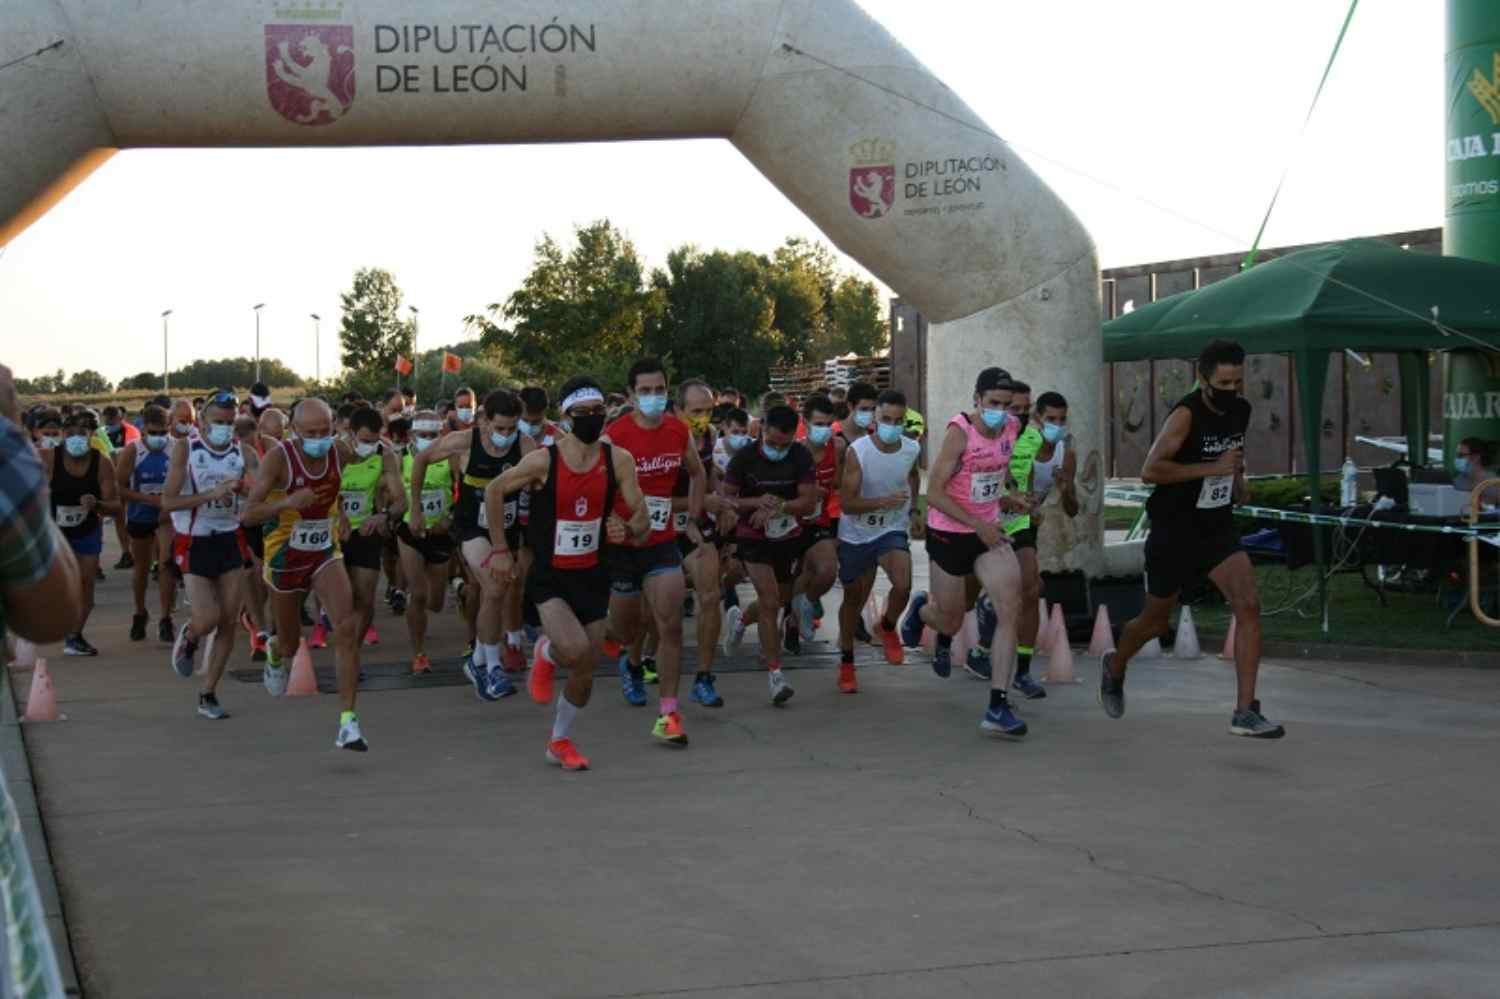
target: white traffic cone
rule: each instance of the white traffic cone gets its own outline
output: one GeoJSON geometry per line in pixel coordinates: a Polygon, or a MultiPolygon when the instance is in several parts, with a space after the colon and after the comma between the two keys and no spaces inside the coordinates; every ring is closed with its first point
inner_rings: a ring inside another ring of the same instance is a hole
{"type": "Polygon", "coordinates": [[[1196,660],[1202,658],[1202,652],[1192,617],[1190,607],[1182,606],[1174,646],[1174,658],[1186,660],[1196,660]]]}

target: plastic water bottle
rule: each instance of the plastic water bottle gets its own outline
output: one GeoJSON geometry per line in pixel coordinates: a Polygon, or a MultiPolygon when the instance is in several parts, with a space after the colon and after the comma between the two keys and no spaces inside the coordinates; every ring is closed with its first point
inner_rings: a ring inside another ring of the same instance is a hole
{"type": "Polygon", "coordinates": [[[1351,457],[1346,457],[1341,470],[1341,494],[1340,501],[1341,507],[1347,508],[1356,505],[1358,498],[1358,469],[1351,457]]]}

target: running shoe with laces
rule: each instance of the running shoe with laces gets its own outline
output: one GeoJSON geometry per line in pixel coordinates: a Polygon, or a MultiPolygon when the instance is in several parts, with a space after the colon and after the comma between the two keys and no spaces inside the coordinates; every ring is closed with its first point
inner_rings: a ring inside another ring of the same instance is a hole
{"type": "Polygon", "coordinates": [[[358,752],[366,752],[369,747],[361,732],[357,716],[351,712],[346,720],[341,718],[338,734],[336,738],[335,747],[358,752]]]}
{"type": "Polygon", "coordinates": [[[992,676],[992,667],[989,647],[975,647],[969,649],[965,656],[963,664],[965,671],[978,679],[989,681],[992,676]]]}
{"type": "Polygon", "coordinates": [[[88,643],[81,633],[77,633],[66,636],[64,646],[64,655],[86,657],[98,655],[97,650],[88,643]]]}
{"type": "Polygon", "coordinates": [[[366,646],[376,645],[380,645],[380,639],[377,631],[373,625],[367,627],[362,640],[362,644],[366,646]]]}
{"type": "Polygon", "coordinates": [[[590,761],[578,751],[571,739],[555,739],[548,742],[546,753],[546,760],[550,763],[560,766],[565,770],[572,771],[580,771],[589,769],[590,761]]]}
{"type": "Polygon", "coordinates": [[[229,714],[220,706],[215,693],[199,694],[197,709],[197,715],[212,720],[220,720],[230,718],[229,714]]]}
{"type": "Polygon", "coordinates": [[[325,624],[325,619],[321,618],[314,628],[308,641],[309,647],[316,649],[327,648],[327,639],[330,628],[325,624]]]}
{"type": "Polygon", "coordinates": [[[647,705],[648,700],[643,677],[637,676],[630,671],[628,655],[621,655],[618,662],[618,667],[622,682],[622,695],[627,704],[636,707],[643,707],[647,705]]]}
{"type": "Polygon", "coordinates": [[[724,701],[715,689],[715,677],[711,673],[696,677],[689,696],[694,702],[706,707],[715,708],[723,707],[724,701]]]}
{"type": "Polygon", "coordinates": [[[403,616],[407,608],[408,599],[405,590],[396,589],[393,594],[389,606],[394,616],[403,616]]]}
{"type": "Polygon", "coordinates": [[[189,678],[193,675],[194,661],[198,646],[198,642],[188,638],[189,623],[185,622],[178,631],[171,653],[171,666],[180,678],[189,678]]]}
{"type": "Polygon", "coordinates": [[[253,636],[252,641],[252,649],[251,662],[264,662],[267,657],[267,650],[271,636],[266,632],[262,631],[253,636]]]}
{"type": "Polygon", "coordinates": [[[839,669],[837,688],[840,693],[849,694],[857,693],[859,689],[854,665],[841,662],[839,669]]]}
{"type": "Polygon", "coordinates": [[[801,641],[812,641],[816,632],[814,608],[812,603],[804,594],[798,594],[791,600],[791,613],[795,616],[801,641]]]}
{"type": "Polygon", "coordinates": [[[171,617],[167,616],[159,620],[158,631],[158,641],[166,643],[170,643],[175,642],[176,628],[171,617]]]}
{"type": "Polygon", "coordinates": [[[515,695],[518,691],[514,684],[501,666],[488,667],[486,678],[486,690],[488,695],[487,700],[496,701],[515,695]]]}
{"type": "Polygon", "coordinates": [[[1261,706],[1259,700],[1254,700],[1247,709],[1233,711],[1229,733],[1238,736],[1263,739],[1280,739],[1286,734],[1282,725],[1271,722],[1261,714],[1261,706]]]}
{"type": "Polygon", "coordinates": [[[883,649],[887,662],[892,665],[904,665],[904,649],[898,632],[894,629],[887,629],[882,620],[877,620],[876,631],[883,649]]]}
{"type": "Polygon", "coordinates": [[[998,625],[998,617],[988,593],[982,593],[976,602],[975,609],[978,640],[977,644],[987,648],[992,645],[995,631],[998,625]]]}
{"type": "Polygon", "coordinates": [[[732,654],[738,650],[743,640],[746,630],[746,625],[742,609],[737,605],[729,607],[725,612],[724,629],[722,640],[723,648],[726,655],[732,654]]]}
{"type": "Polygon", "coordinates": [[[280,697],[285,694],[289,680],[289,668],[279,660],[273,659],[274,651],[268,650],[262,673],[262,683],[268,694],[273,697],[280,697]]]}
{"type": "Polygon", "coordinates": [[[148,615],[143,612],[133,614],[129,637],[130,641],[143,641],[146,636],[146,627],[148,619],[148,615]]]}
{"type": "Polygon", "coordinates": [[[932,670],[940,678],[948,678],[951,674],[952,651],[951,646],[934,645],[932,663],[932,670]]]}
{"type": "Polygon", "coordinates": [[[768,680],[771,703],[775,706],[782,706],[795,694],[793,689],[780,668],[776,668],[768,670],[768,680]]]}
{"type": "Polygon", "coordinates": [[[475,663],[472,656],[464,658],[463,669],[464,676],[471,682],[477,697],[482,700],[491,700],[487,695],[487,670],[483,665],[475,663]]]}
{"type": "Polygon", "coordinates": [[[611,658],[616,658],[623,654],[624,650],[620,643],[612,639],[607,638],[602,641],[601,648],[605,656],[611,658]]]}
{"type": "Polygon", "coordinates": [[[507,673],[518,674],[524,672],[526,668],[526,663],[523,649],[518,645],[512,645],[507,642],[502,645],[502,667],[507,673]]]}
{"type": "Polygon", "coordinates": [[[802,651],[801,642],[801,633],[794,613],[787,611],[782,618],[783,647],[789,654],[800,655],[802,651]]]}
{"type": "Polygon", "coordinates": [[[682,726],[680,713],[675,711],[667,715],[662,715],[658,717],[653,729],[653,735],[657,740],[666,744],[677,746],[685,746],[689,742],[682,726]]]}
{"type": "Polygon", "coordinates": [[[643,679],[646,684],[651,685],[655,685],[659,683],[659,675],[656,668],[656,660],[650,656],[644,656],[641,665],[643,679]]]}
{"type": "Polygon", "coordinates": [[[1114,678],[1111,670],[1116,650],[1111,650],[1102,655],[1099,694],[1100,704],[1108,717],[1116,719],[1121,718],[1125,712],[1124,675],[1114,678]]]}
{"type": "Polygon", "coordinates": [[[421,676],[430,674],[432,669],[430,661],[426,654],[419,654],[413,657],[412,670],[413,676],[421,676]]]}
{"type": "Polygon", "coordinates": [[[1015,715],[1010,705],[1006,703],[997,708],[992,708],[987,710],[981,722],[980,730],[992,735],[1016,738],[1025,736],[1028,730],[1025,722],[1015,715]]]}
{"type": "Polygon", "coordinates": [[[1045,688],[1029,673],[1018,674],[1014,677],[1012,687],[1028,700],[1044,699],[1047,695],[1045,688]]]}
{"type": "Polygon", "coordinates": [[[531,671],[528,680],[528,692],[535,703],[545,705],[551,703],[553,697],[555,665],[545,654],[551,642],[543,635],[536,643],[531,671]]]}
{"type": "Polygon", "coordinates": [[[928,591],[919,591],[912,599],[906,614],[900,623],[900,636],[905,647],[916,648],[920,646],[924,626],[921,618],[920,611],[929,601],[928,591]]]}

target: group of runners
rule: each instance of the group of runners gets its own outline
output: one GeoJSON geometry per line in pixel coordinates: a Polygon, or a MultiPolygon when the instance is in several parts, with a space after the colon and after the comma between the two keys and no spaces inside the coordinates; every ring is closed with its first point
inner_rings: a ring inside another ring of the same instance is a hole
{"type": "MultiPolygon", "coordinates": [[[[545,758],[572,771],[590,766],[572,738],[602,656],[617,657],[624,702],[645,708],[656,685],[654,739],[687,745],[682,706],[685,619],[692,616],[697,633],[688,699],[709,710],[724,707],[713,666],[756,629],[770,704],[783,706],[795,695],[782,663],[821,627],[823,597],[839,584],[837,692],[857,693],[856,642],[873,641],[897,665],[933,631],[932,670],[942,678],[953,672],[952,640],[973,608],[980,639],[958,666],[989,683],[981,730],[1017,739],[1028,731],[1010,699],[1047,696],[1029,669],[1039,626],[1039,518],[1078,515],[1077,453],[1068,430],[1068,401],[1055,391],[1037,393],[998,366],[978,372],[972,398],[932,442],[923,511],[921,420],[900,392],[862,383],[793,400],[768,392],[752,418],[739,394],[692,378],[673,387],[661,361],[643,357],[629,369],[625,395],[614,398],[587,375],[567,380],[554,399],[541,387],[459,394],[439,413],[394,390],[377,403],[302,398],[283,412],[260,384],[244,400],[225,390],[200,400],[154,399],[131,425],[120,410],[29,411],[26,418],[49,467],[53,516],[75,550],[91,594],[106,519],[117,519],[133,576],[132,641],[148,636],[147,577],[156,574],[158,639],[171,642],[170,665],[184,679],[199,675],[198,714],[225,719],[216,690],[241,628],[271,696],[283,695],[300,644],[333,644],[340,710],[336,747],[367,750],[356,709],[362,645],[379,640],[372,623],[383,573],[388,605],[405,619],[416,676],[432,672],[427,628],[455,591],[469,644],[462,665],[477,697],[492,702],[515,694],[522,674],[530,698],[555,710],[545,758]],[[924,540],[930,560],[930,589],[912,594],[911,540],[924,540]],[[871,600],[878,572],[890,582],[884,602],[871,600]],[[754,591],[742,607],[737,585],[754,591]]],[[[1209,576],[1236,611],[1238,693],[1231,732],[1270,739],[1282,734],[1254,699],[1260,630],[1253,575],[1234,535],[1229,506],[1244,489],[1242,447],[1250,407],[1242,397],[1244,351],[1220,342],[1199,358],[1201,384],[1172,410],[1142,476],[1156,484],[1147,552],[1148,604],[1101,666],[1100,701],[1111,718],[1123,715],[1125,666],[1144,643],[1163,632],[1181,589],[1209,576]]],[[[90,596],[66,652],[95,655],[83,634],[92,602],[90,596]]]]}

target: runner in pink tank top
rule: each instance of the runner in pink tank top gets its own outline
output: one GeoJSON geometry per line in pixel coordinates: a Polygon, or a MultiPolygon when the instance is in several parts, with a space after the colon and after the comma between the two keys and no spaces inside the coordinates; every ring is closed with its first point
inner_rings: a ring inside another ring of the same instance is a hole
{"type": "Polygon", "coordinates": [[[1012,378],[1003,368],[986,368],[976,378],[973,410],[950,419],[929,475],[926,545],[930,561],[930,592],[917,592],[901,625],[902,641],[911,648],[919,647],[924,626],[936,632],[932,667],[939,678],[950,676],[952,636],[958,632],[971,605],[971,576],[988,592],[999,617],[991,652],[989,706],[980,728],[990,734],[1018,737],[1026,735],[1027,725],[1014,714],[1006,696],[1015,667],[1021,581],[1019,564],[1000,523],[1002,513],[1023,502],[1007,495],[1006,475],[1020,427],[1007,411],[1013,395],[1012,378]]]}

